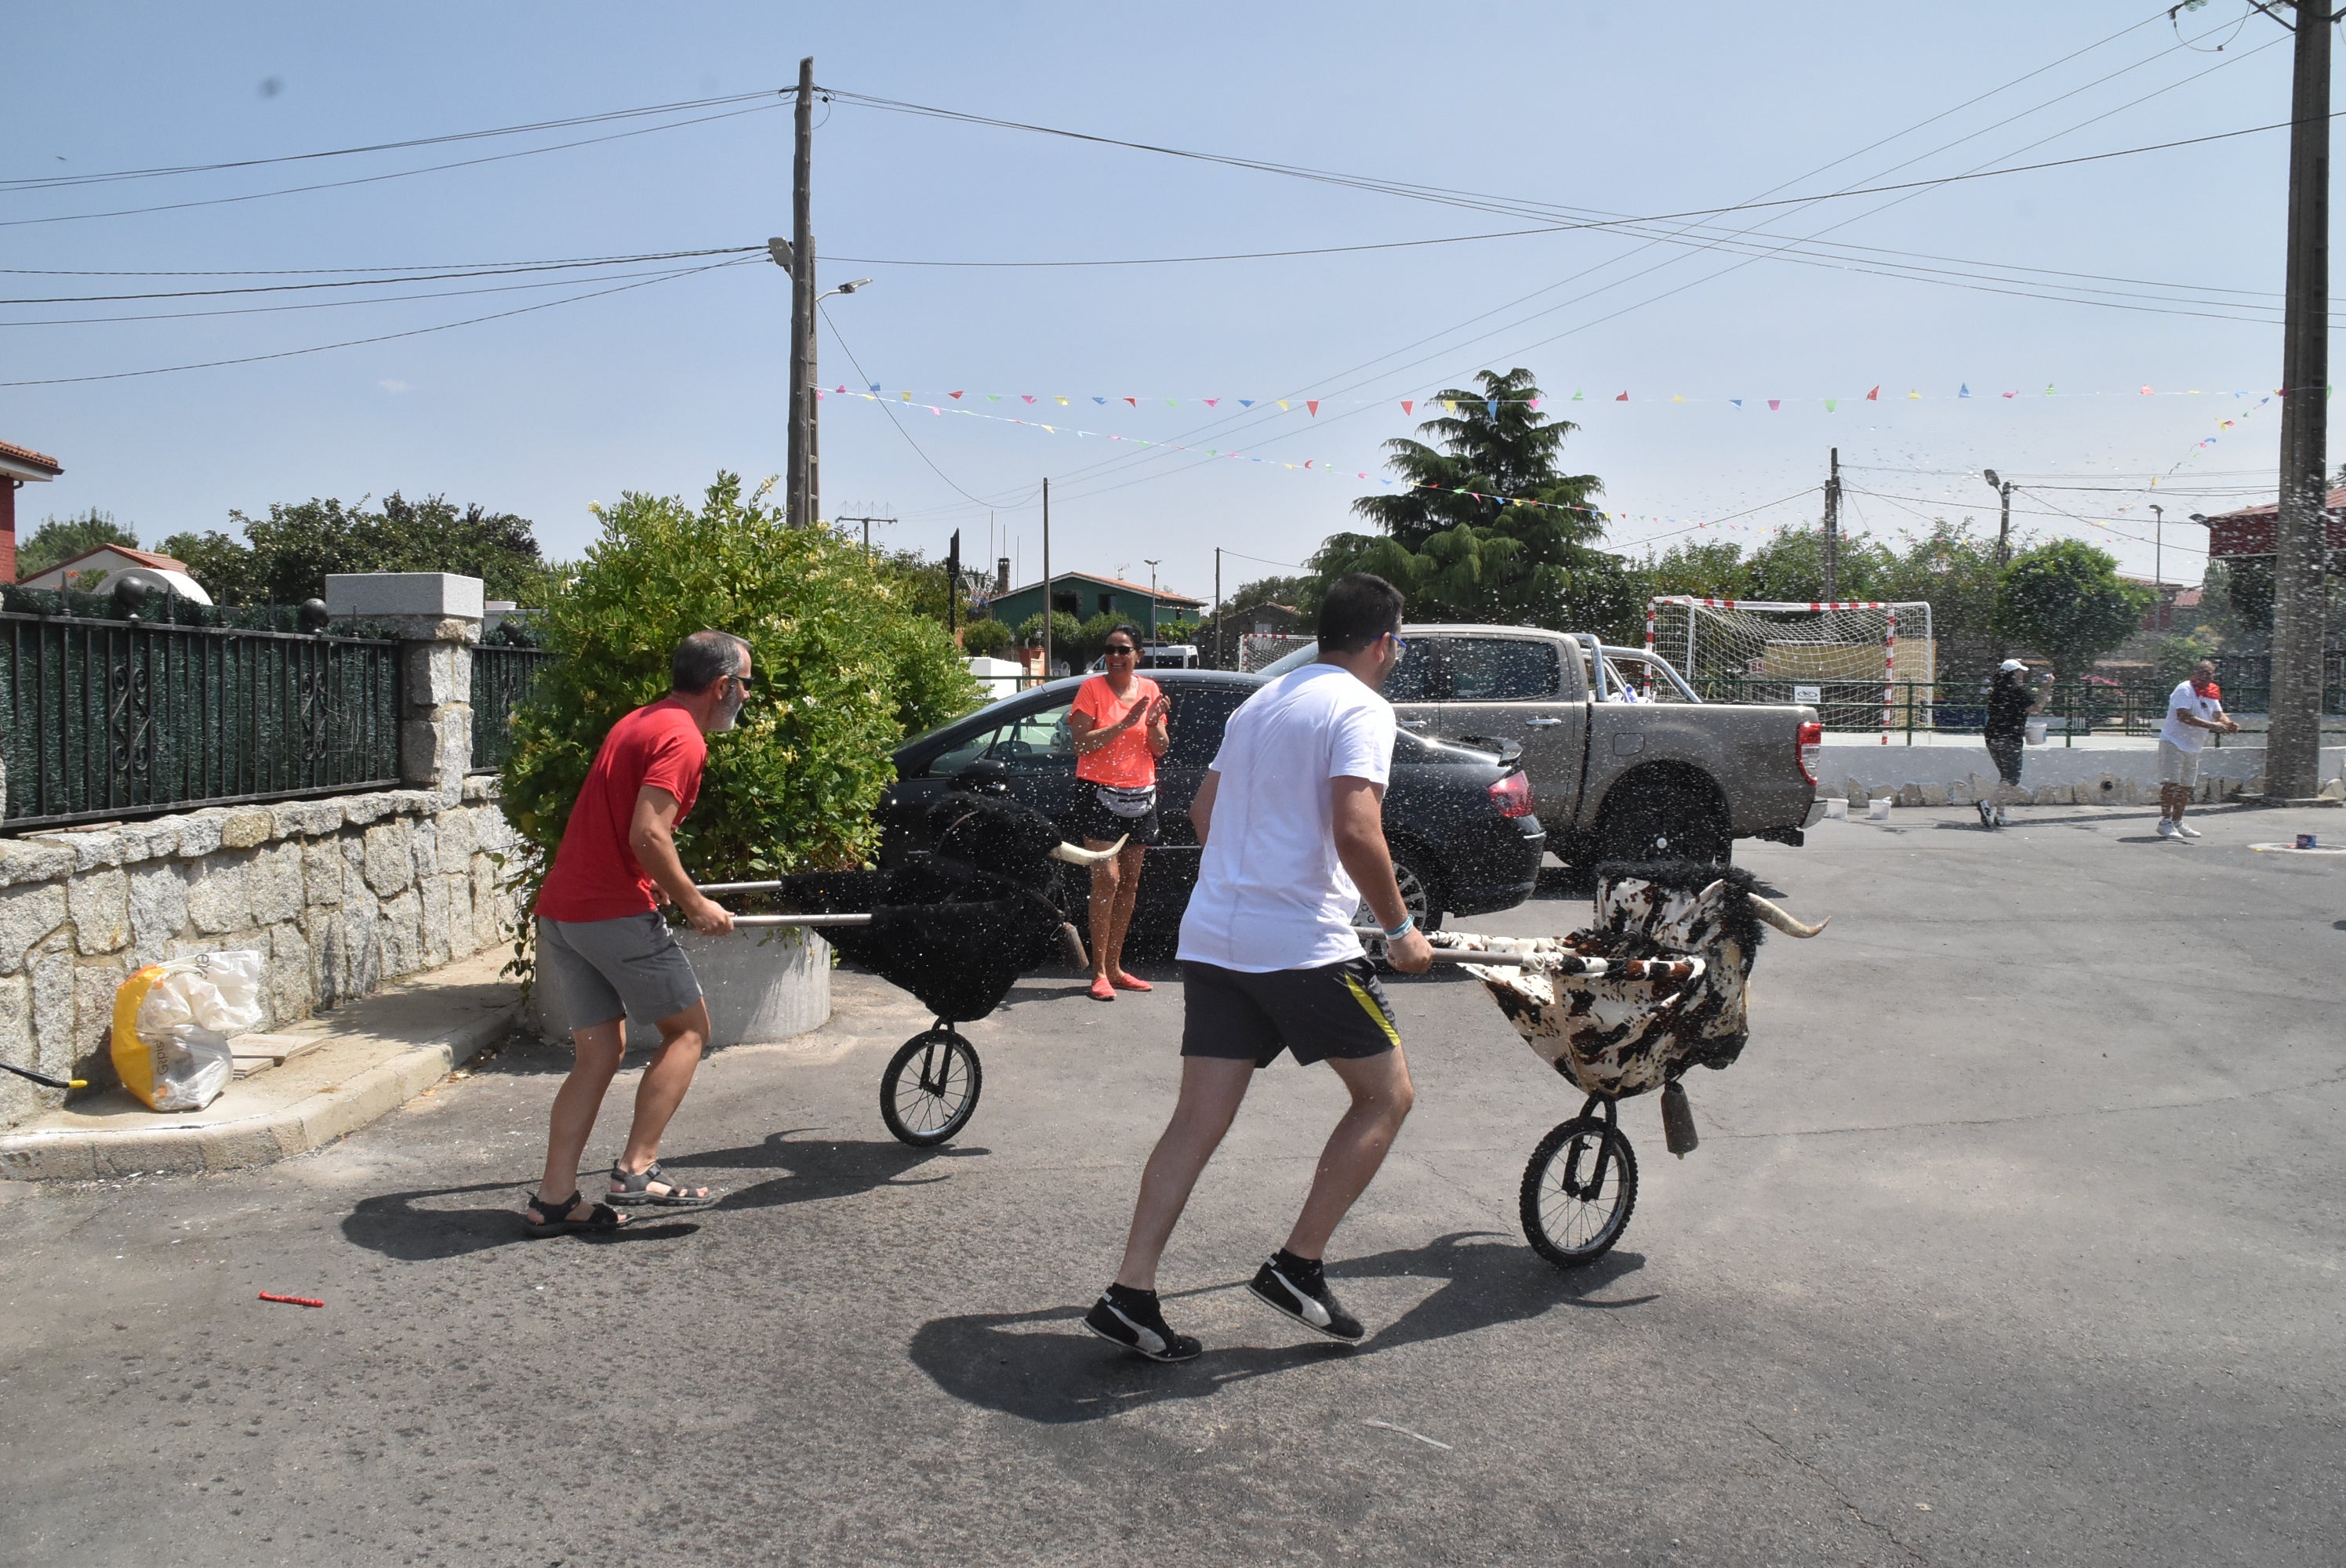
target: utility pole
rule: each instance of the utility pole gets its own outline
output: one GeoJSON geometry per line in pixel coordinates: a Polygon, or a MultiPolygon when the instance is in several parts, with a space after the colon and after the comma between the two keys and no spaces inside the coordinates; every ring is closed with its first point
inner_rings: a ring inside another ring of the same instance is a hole
{"type": "Polygon", "coordinates": [[[2012,483],[2001,480],[1994,469],[1983,470],[1984,480],[1997,490],[2000,497],[2000,517],[1996,558],[1999,570],[2009,563],[2009,532],[2012,493],[2016,486],[2012,483]]]}
{"type": "Polygon", "coordinates": [[[949,543],[946,567],[946,576],[949,637],[957,632],[957,606],[959,587],[961,533],[957,528],[952,535],[949,543]]]}
{"type": "Polygon", "coordinates": [[[792,281],[790,419],[785,498],[786,517],[790,525],[801,528],[812,523],[810,480],[813,397],[812,369],[809,352],[812,339],[814,277],[811,239],[811,170],[813,62],[811,56],[801,61],[795,108],[792,233],[790,261],[792,281]]]}
{"type": "MultiPolygon", "coordinates": [[[[821,296],[815,296],[807,312],[807,338],[805,341],[807,430],[807,493],[806,519],[811,525],[821,523],[821,492],[819,395],[820,380],[818,372],[821,296]]],[[[809,290],[812,290],[816,279],[816,244],[810,231],[804,246],[809,290]]]]}
{"type": "Polygon", "coordinates": [[[1050,527],[1049,479],[1045,477],[1042,486],[1042,538],[1044,597],[1042,616],[1045,654],[1043,677],[1046,681],[1051,677],[1053,667],[1053,616],[1055,613],[1050,560],[1050,527]]]}
{"type": "Polygon", "coordinates": [[[1224,631],[1221,585],[1221,565],[1222,548],[1218,546],[1215,551],[1214,592],[1215,612],[1215,668],[1224,668],[1223,660],[1224,631]]]}
{"type": "Polygon", "coordinates": [[[2317,794],[2326,591],[2326,439],[2330,111],[2331,107],[2331,0],[2297,0],[2295,11],[2280,449],[2274,570],[2274,620],[2265,774],[2268,799],[2302,799],[2317,794]]]}
{"type": "Polygon", "coordinates": [[[847,516],[832,519],[836,523],[861,524],[862,527],[862,538],[863,547],[869,556],[872,548],[870,529],[872,524],[892,524],[898,520],[890,516],[866,515],[862,516],[847,516]]]}
{"type": "Polygon", "coordinates": [[[1841,493],[1837,447],[1831,449],[1830,475],[1825,488],[1822,555],[1823,596],[1827,602],[1836,602],[1840,599],[1838,573],[1839,529],[1841,493]]]}
{"type": "Polygon", "coordinates": [[[1148,622],[1148,639],[1153,645],[1158,639],[1158,606],[1157,599],[1158,570],[1162,558],[1145,558],[1146,563],[1151,567],[1149,616],[1148,622]]]}
{"type": "Polygon", "coordinates": [[[2153,502],[2148,508],[2154,512],[2155,529],[2154,539],[2154,584],[2155,598],[2154,626],[2162,633],[2168,628],[2167,606],[2163,591],[2163,506],[2153,502]]]}

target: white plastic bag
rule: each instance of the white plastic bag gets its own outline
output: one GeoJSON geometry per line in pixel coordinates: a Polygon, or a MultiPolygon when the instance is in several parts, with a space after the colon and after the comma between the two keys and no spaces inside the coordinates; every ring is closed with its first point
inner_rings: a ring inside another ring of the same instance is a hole
{"type": "Polygon", "coordinates": [[[260,990],[265,964],[259,952],[242,950],[200,955],[145,967],[131,974],[117,991],[110,1044],[113,1061],[125,1087],[158,1112],[201,1110],[229,1084],[234,1074],[229,1037],[258,1027],[266,1016],[260,990]]]}

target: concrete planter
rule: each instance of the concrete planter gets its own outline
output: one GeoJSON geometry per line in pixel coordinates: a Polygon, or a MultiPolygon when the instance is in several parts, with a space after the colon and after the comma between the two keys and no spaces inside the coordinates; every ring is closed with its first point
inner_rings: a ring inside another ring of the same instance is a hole
{"type": "MultiPolygon", "coordinates": [[[[832,948],[816,935],[791,930],[745,931],[719,938],[680,929],[676,933],[703,990],[711,1017],[711,1047],[780,1042],[823,1026],[831,1011],[831,979],[832,948]]],[[[659,1038],[650,1021],[629,1020],[627,1041],[629,1050],[656,1047],[659,1038]]],[[[539,1029],[549,1037],[562,1037],[544,1009],[543,990],[534,990],[539,1029]]]]}

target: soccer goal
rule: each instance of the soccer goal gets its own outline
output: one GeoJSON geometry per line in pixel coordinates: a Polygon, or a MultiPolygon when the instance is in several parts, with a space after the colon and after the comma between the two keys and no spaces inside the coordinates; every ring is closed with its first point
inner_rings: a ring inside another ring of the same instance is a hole
{"type": "Polygon", "coordinates": [[[1308,635],[1264,633],[1245,633],[1238,638],[1238,668],[1242,672],[1256,673],[1297,649],[1311,646],[1315,639],[1308,635]]]}
{"type": "Polygon", "coordinates": [[[1673,663],[1707,700],[1807,704],[1815,707],[1828,732],[1879,729],[1885,744],[1892,728],[1930,723],[1935,678],[1935,647],[1928,602],[1768,602],[1660,595],[1648,600],[1645,647],[1673,663]]]}

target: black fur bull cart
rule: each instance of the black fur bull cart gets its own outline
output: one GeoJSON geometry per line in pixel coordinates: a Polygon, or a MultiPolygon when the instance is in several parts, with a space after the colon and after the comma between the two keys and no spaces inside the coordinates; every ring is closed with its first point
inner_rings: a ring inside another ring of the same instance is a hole
{"type": "Polygon", "coordinates": [[[936,1021],[897,1050],[882,1076],[880,1104],[882,1122],[896,1139],[917,1147],[941,1145],[963,1130],[977,1107],[984,1080],[978,1054],[954,1025],[985,1017],[1005,999],[1015,982],[1059,952],[1085,964],[1083,942],[1055,898],[1055,860],[1086,866],[1116,853],[1117,846],[1096,852],[1064,843],[1047,817],[1006,799],[956,791],[940,798],[926,820],[932,851],[924,858],[890,869],[806,873],[770,881],[704,885],[705,894],[760,895],[787,912],[737,914],[736,927],[816,927],[842,954],[917,997],[936,1021]]]}
{"type": "Polygon", "coordinates": [[[1680,1077],[1694,1065],[1721,1070],[1738,1059],[1748,1039],[1746,990],[1765,926],[1805,939],[1829,923],[1804,924],[1754,891],[1751,874],[1698,861],[1600,865],[1593,926],[1560,938],[1519,939],[1445,932],[1432,935],[1437,956],[1459,963],[1486,987],[1531,1049],[1586,1097],[1578,1115],[1551,1129],[1531,1156],[1520,1189],[1520,1215],[1526,1237],[1540,1255],[1566,1268],[1590,1263],[1613,1247],[1628,1225],[1637,1194],[1637,1159],[1616,1114],[1618,1100],[1659,1089],[1667,1145],[1681,1157],[1697,1145],[1695,1125],[1680,1077]]]}

